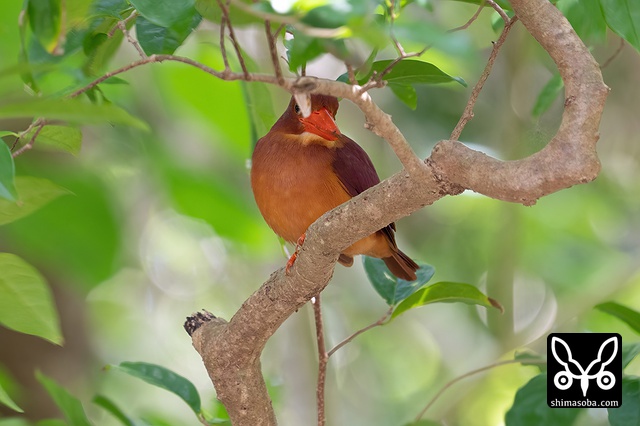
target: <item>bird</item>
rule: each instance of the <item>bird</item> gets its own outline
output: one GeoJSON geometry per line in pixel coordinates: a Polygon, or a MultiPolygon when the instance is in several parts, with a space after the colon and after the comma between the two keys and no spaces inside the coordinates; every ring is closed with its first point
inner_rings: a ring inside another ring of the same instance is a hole
{"type": "MultiPolygon", "coordinates": [[[[296,250],[287,263],[287,273],[295,261],[299,248],[303,244],[307,228],[322,215],[380,182],[379,177],[369,156],[356,142],[340,132],[335,121],[339,105],[337,97],[312,93],[311,98],[311,114],[305,118],[295,98],[291,98],[287,108],[268,133],[257,141],[252,155],[251,184],[256,203],[265,221],[276,234],[288,242],[296,244],[296,250]]],[[[352,266],[354,255],[364,255],[382,259],[393,275],[408,281],[416,280],[416,271],[419,267],[414,261],[397,247],[394,234],[397,227],[392,223],[352,244],[339,255],[338,262],[347,267],[352,266]]]]}

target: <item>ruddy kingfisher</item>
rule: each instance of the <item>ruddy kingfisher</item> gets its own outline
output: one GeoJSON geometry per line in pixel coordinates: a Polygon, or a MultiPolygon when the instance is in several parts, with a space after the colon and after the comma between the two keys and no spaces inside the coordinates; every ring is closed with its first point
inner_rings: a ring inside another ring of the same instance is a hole
{"type": "MultiPolygon", "coordinates": [[[[257,205],[264,219],[274,232],[288,242],[302,244],[307,228],[323,214],[380,182],[378,175],[368,155],[356,142],[341,133],[334,120],[339,106],[337,97],[322,95],[311,95],[311,114],[307,117],[303,116],[301,108],[293,96],[286,110],[265,136],[258,140],[252,156],[251,183],[257,205]]],[[[400,278],[411,281],[416,279],[417,264],[397,247],[394,234],[396,225],[393,223],[354,243],[341,253],[338,260],[342,265],[349,266],[353,265],[353,256],[361,254],[382,259],[393,274],[400,278]]],[[[287,264],[287,272],[295,260],[295,253],[287,264]]]]}

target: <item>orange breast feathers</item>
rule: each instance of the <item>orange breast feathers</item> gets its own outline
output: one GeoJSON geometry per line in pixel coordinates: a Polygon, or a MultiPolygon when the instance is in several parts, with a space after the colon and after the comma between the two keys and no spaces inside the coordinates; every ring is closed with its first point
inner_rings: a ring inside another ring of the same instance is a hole
{"type": "MultiPolygon", "coordinates": [[[[257,142],[252,158],[251,184],[258,207],[268,225],[280,236],[289,242],[294,242],[304,234],[309,226],[323,214],[378,183],[379,179],[373,165],[364,150],[352,140],[340,133],[334,121],[338,108],[337,98],[321,95],[311,95],[311,116],[303,117],[293,97],[285,112],[266,135],[257,142]]],[[[383,259],[393,274],[403,279],[414,280],[417,264],[397,248],[394,236],[395,225],[391,224],[350,246],[340,256],[339,262],[350,267],[353,255],[364,254],[383,259]]]]}

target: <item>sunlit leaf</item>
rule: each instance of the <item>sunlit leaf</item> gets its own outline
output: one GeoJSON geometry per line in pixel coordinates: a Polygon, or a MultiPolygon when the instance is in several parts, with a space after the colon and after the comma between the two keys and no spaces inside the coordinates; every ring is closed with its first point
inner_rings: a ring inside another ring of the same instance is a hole
{"type": "Polygon", "coordinates": [[[36,426],[69,426],[66,422],[60,419],[44,419],[46,420],[41,420],[36,423],[36,426]]]}
{"type": "Polygon", "coordinates": [[[394,306],[414,293],[424,286],[431,278],[436,270],[430,265],[424,263],[420,263],[420,268],[416,271],[417,279],[414,281],[408,281],[398,278],[392,274],[385,264],[383,260],[367,256],[363,256],[363,264],[369,280],[375,289],[390,306],[394,306]]]}
{"type": "Polygon", "coordinates": [[[0,418],[0,426],[31,426],[32,424],[23,418],[21,417],[11,417],[9,418],[0,418]]]}
{"type": "Polygon", "coordinates": [[[535,118],[539,117],[550,108],[553,103],[561,93],[564,87],[564,83],[559,73],[556,73],[545,85],[541,90],[532,109],[531,115],[535,118]]]}
{"type": "Polygon", "coordinates": [[[635,331],[640,334],[640,312],[634,310],[623,305],[619,304],[615,302],[605,302],[594,307],[601,311],[609,314],[615,317],[624,322],[635,331]]]}
{"type": "Polygon", "coordinates": [[[91,426],[83,407],[80,401],[52,379],[39,372],[36,372],[36,378],[45,388],[58,407],[62,411],[69,426],[91,426]]]}
{"type": "MultiPolygon", "coordinates": [[[[23,413],[24,412],[11,398],[0,383],[0,404],[1,404],[17,412],[23,413]]],[[[0,287],[2,286],[2,279],[0,276],[0,287]]],[[[0,289],[0,295],[2,295],[2,290],[0,289]]],[[[0,263],[1,261],[1,253],[0,255],[0,263]]]]}
{"type": "Polygon", "coordinates": [[[503,310],[502,306],[496,301],[488,297],[475,287],[469,284],[452,282],[439,282],[422,289],[413,294],[397,306],[392,315],[392,319],[411,309],[434,303],[455,303],[459,302],[471,305],[477,305],[489,308],[495,308],[501,311],[503,310]]]}
{"type": "Polygon", "coordinates": [[[640,352],[640,341],[635,343],[627,343],[623,344],[621,349],[622,353],[622,365],[623,369],[627,367],[640,352]]]}
{"type": "Polygon", "coordinates": [[[15,167],[11,152],[8,146],[0,140],[0,199],[8,200],[12,202],[16,200],[17,194],[14,183],[15,173],[15,167]]]}
{"type": "Polygon", "coordinates": [[[533,378],[521,388],[516,393],[513,405],[505,415],[505,426],[528,426],[551,425],[572,425],[576,418],[584,408],[566,408],[558,409],[550,408],[547,404],[547,373],[541,373],[533,378]]]}
{"type": "MultiPolygon", "coordinates": [[[[245,11],[236,5],[237,2],[243,2],[252,8],[263,8],[268,7],[267,12],[271,13],[274,11],[270,7],[270,3],[261,3],[255,4],[249,0],[237,0],[230,3],[229,16],[234,27],[258,23],[264,23],[263,19],[245,11]]],[[[195,9],[206,19],[215,23],[220,23],[221,21],[222,12],[217,0],[195,0],[195,9]]]]}
{"type": "Polygon", "coordinates": [[[640,51],[640,3],[636,0],[600,0],[600,4],[607,24],[612,30],[638,50],[640,51]]]}
{"type": "MultiPolygon", "coordinates": [[[[59,151],[68,152],[76,156],[80,151],[82,140],[82,132],[77,128],[68,126],[54,125],[45,125],[38,134],[35,146],[44,146],[59,151]]],[[[26,141],[30,140],[36,130],[34,129],[22,137],[26,141]]]]}
{"type": "Polygon", "coordinates": [[[96,395],[92,402],[97,405],[101,407],[110,413],[115,417],[125,426],[136,426],[136,423],[132,419],[125,415],[123,411],[111,400],[104,396],[100,395],[96,395]]]}
{"type": "MultiPolygon", "coordinates": [[[[431,63],[417,60],[402,60],[394,66],[390,72],[383,77],[384,80],[395,83],[410,84],[434,84],[452,82],[457,82],[466,87],[466,83],[461,77],[453,77],[447,74],[431,63]]],[[[372,71],[381,72],[387,68],[392,61],[391,60],[375,61],[372,66],[372,71]]]]}
{"type": "Polygon", "coordinates": [[[521,365],[526,366],[534,366],[538,368],[540,372],[546,372],[546,359],[542,356],[528,349],[524,349],[526,350],[516,351],[514,355],[514,359],[520,361],[521,365]]]}
{"type": "Polygon", "coordinates": [[[195,5],[195,0],[129,0],[140,14],[150,21],[158,25],[165,27],[170,27],[185,18],[185,16],[190,15],[195,5]]]}
{"type": "Polygon", "coordinates": [[[15,203],[0,199],[0,225],[15,221],[34,212],[60,196],[71,193],[69,191],[45,179],[31,177],[19,176],[15,178],[15,184],[19,202],[15,203]]]}
{"type": "Polygon", "coordinates": [[[608,419],[611,426],[621,426],[636,425],[640,424],[640,377],[634,376],[626,376],[622,378],[622,404],[620,407],[607,409],[608,413],[608,419]]]}
{"type": "Polygon", "coordinates": [[[148,130],[147,124],[141,120],[131,115],[123,109],[111,104],[103,104],[99,105],[91,104],[74,99],[51,99],[33,98],[7,104],[0,104],[0,118],[21,118],[42,117],[48,119],[69,121],[74,123],[91,124],[111,123],[127,125],[146,130],[148,130]]]}
{"type": "Polygon", "coordinates": [[[161,366],[142,362],[123,362],[120,364],[111,366],[111,367],[143,380],[148,383],[172,392],[186,402],[197,415],[201,410],[201,402],[200,397],[194,385],[187,379],[161,366]]]}
{"type": "Polygon", "coordinates": [[[61,0],[32,0],[28,2],[28,14],[30,26],[37,39],[49,53],[54,53],[58,45],[61,28],[61,0]]]}
{"type": "Polygon", "coordinates": [[[22,333],[38,336],[57,344],[62,344],[63,339],[60,329],[58,315],[49,289],[43,277],[30,265],[20,258],[10,253],[0,253],[0,301],[0,323],[9,328],[22,333]]]}
{"type": "Polygon", "coordinates": [[[442,426],[442,424],[438,422],[430,420],[423,419],[416,422],[407,423],[403,426],[442,426]]]}
{"type": "Polygon", "coordinates": [[[193,13],[174,23],[169,27],[165,27],[157,25],[143,17],[138,18],[136,24],[136,32],[140,45],[147,55],[158,54],[173,54],[177,48],[181,46],[186,39],[198,25],[202,18],[200,14],[193,9],[193,13]]]}

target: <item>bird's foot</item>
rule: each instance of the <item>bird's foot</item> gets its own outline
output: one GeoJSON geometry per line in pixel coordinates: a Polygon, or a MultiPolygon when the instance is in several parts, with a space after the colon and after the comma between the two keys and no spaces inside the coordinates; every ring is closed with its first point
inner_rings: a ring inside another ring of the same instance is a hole
{"type": "Polygon", "coordinates": [[[306,233],[303,233],[299,238],[297,242],[296,247],[294,252],[289,259],[286,265],[285,272],[286,275],[290,275],[290,271],[296,260],[299,252],[303,244],[306,237],[306,233]]]}

